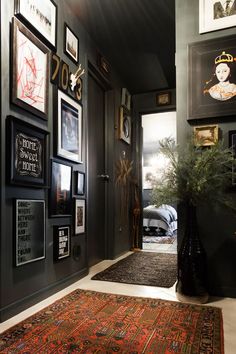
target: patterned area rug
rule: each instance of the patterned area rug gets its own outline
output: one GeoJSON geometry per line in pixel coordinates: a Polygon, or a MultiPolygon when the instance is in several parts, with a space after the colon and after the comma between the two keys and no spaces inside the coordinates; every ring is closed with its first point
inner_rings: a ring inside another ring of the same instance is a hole
{"type": "Polygon", "coordinates": [[[145,243],[149,243],[166,244],[173,244],[177,237],[176,235],[172,236],[143,236],[143,242],[145,243]]]}
{"type": "Polygon", "coordinates": [[[164,354],[173,354],[182,353],[193,354],[206,353],[223,354],[223,333],[222,314],[219,308],[180,303],[155,299],[132,297],[81,290],[77,290],[70,294],[0,335],[0,350],[1,354],[18,353],[62,354],[71,353],[98,353],[103,354],[122,353],[137,354],[141,353],[164,354]]]}
{"type": "Polygon", "coordinates": [[[136,252],[121,260],[114,264],[108,268],[92,277],[91,279],[96,280],[108,281],[115,282],[133,284],[145,285],[163,287],[169,288],[169,287],[173,286],[177,278],[177,255],[175,254],[162,253],[148,252],[136,252]]]}

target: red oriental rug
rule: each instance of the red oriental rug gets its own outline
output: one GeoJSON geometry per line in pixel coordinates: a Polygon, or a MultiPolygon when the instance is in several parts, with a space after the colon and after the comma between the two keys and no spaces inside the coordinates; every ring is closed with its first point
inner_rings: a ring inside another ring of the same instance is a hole
{"type": "Polygon", "coordinates": [[[221,309],[214,307],[181,303],[156,299],[133,297],[81,290],[76,290],[70,294],[0,335],[0,353],[38,353],[42,354],[77,353],[98,353],[103,354],[116,353],[137,354],[141,353],[164,354],[175,354],[179,353],[192,354],[206,353],[223,354],[223,329],[221,309]]]}

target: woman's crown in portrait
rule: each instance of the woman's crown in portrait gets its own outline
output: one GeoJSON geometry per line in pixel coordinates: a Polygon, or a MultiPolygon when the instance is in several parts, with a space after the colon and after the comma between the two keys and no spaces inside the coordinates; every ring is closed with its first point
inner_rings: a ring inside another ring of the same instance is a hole
{"type": "Polygon", "coordinates": [[[218,64],[224,62],[232,62],[236,59],[234,58],[233,57],[231,54],[224,53],[226,52],[224,51],[220,54],[222,55],[217,56],[215,59],[215,64],[218,64]]]}

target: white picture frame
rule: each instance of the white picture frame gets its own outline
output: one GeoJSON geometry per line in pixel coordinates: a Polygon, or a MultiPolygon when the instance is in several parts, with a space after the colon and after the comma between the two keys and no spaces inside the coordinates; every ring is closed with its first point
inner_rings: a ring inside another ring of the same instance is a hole
{"type": "Polygon", "coordinates": [[[225,5],[226,1],[216,0],[199,0],[199,34],[204,33],[222,29],[236,26],[236,0],[232,0],[232,4],[230,6],[229,10],[229,14],[226,14],[225,5]]]}
{"type": "Polygon", "coordinates": [[[75,198],[75,234],[80,234],[85,232],[85,199],[81,199],[75,198]]]}

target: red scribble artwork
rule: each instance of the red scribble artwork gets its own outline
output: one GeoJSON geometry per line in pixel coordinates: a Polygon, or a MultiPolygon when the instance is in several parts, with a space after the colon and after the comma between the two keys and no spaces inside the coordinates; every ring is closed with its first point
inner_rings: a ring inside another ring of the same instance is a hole
{"type": "Polygon", "coordinates": [[[46,97],[45,90],[45,79],[46,74],[45,70],[46,66],[46,55],[33,43],[22,33],[19,30],[17,33],[17,98],[23,101],[33,107],[45,113],[45,101],[46,97]]]}

